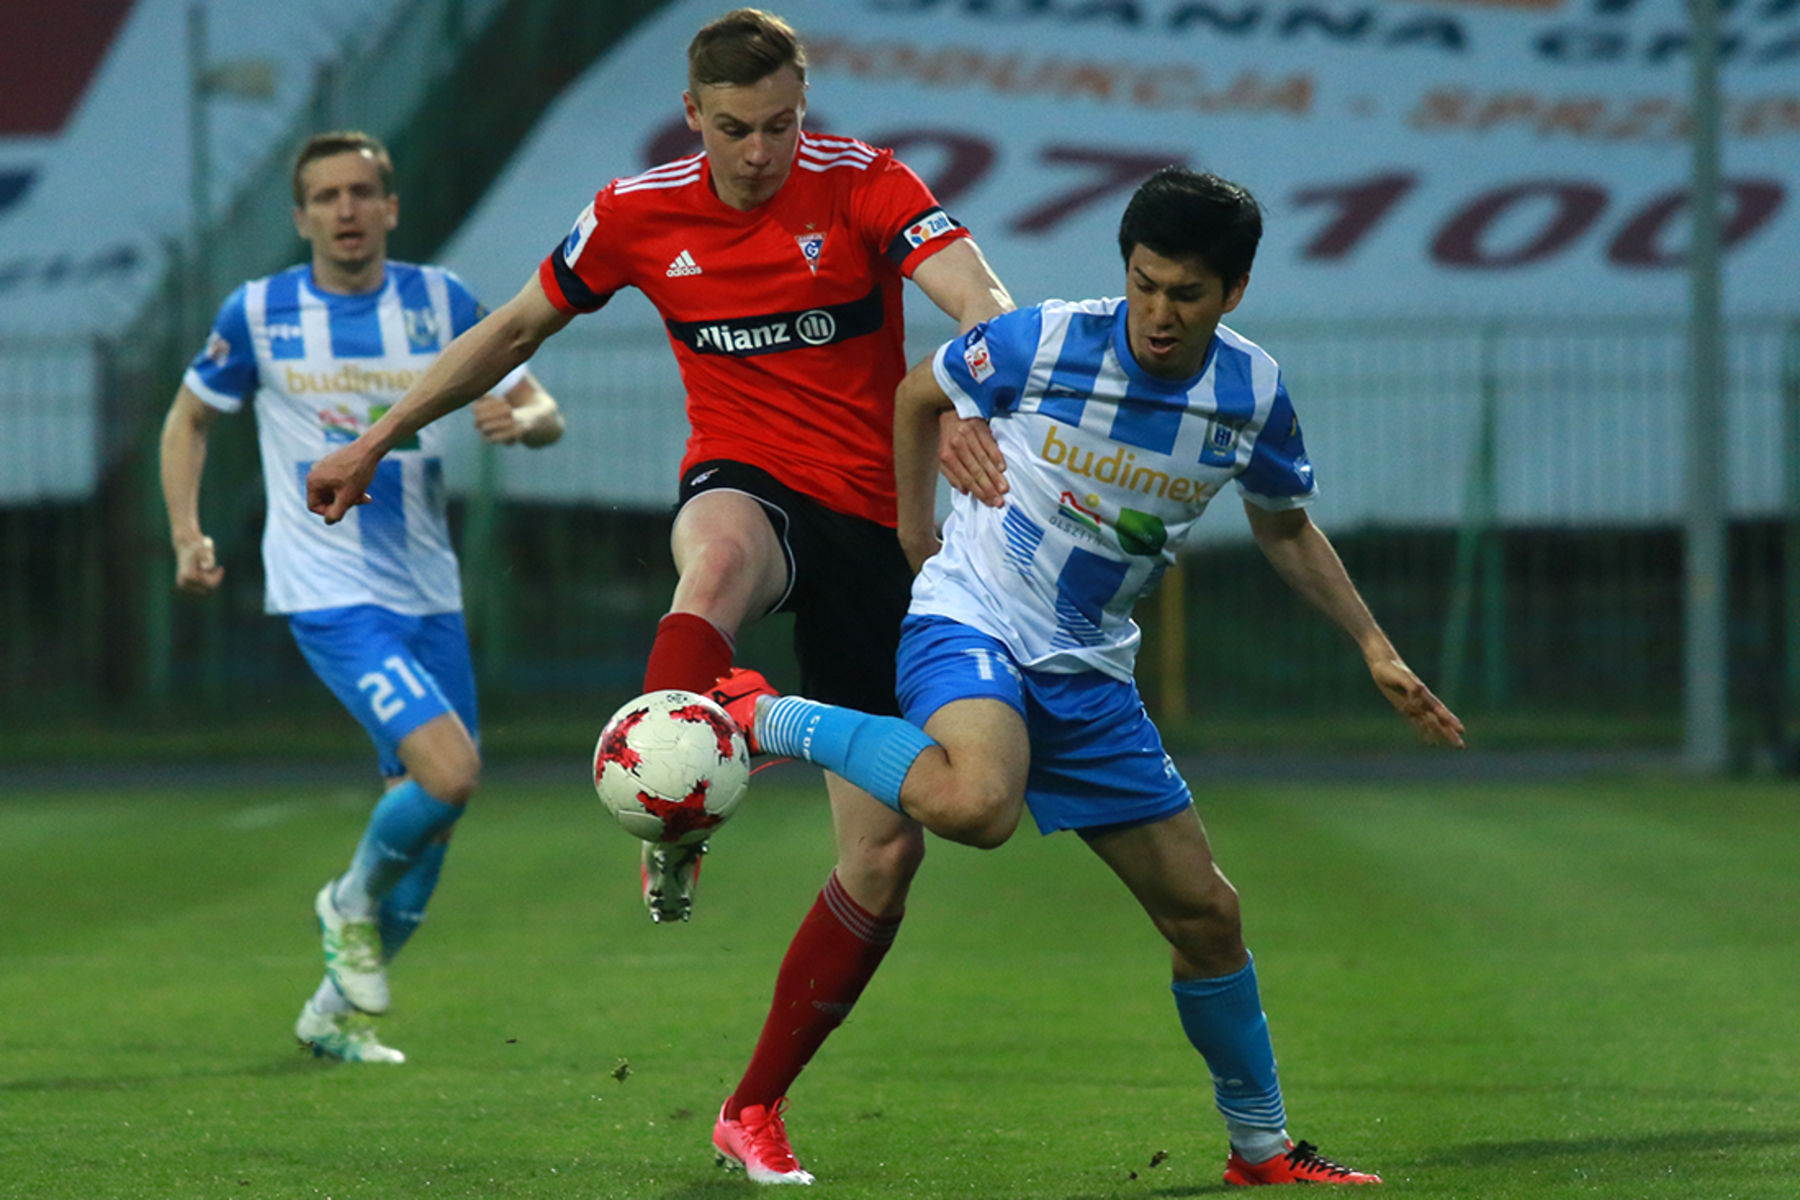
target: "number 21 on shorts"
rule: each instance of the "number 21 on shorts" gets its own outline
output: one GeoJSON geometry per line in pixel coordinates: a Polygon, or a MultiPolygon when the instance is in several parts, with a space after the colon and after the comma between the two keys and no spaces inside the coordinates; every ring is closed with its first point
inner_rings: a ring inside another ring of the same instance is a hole
{"type": "Polygon", "coordinates": [[[384,671],[371,671],[357,680],[357,688],[369,695],[372,711],[378,720],[385,723],[405,709],[407,701],[398,691],[401,686],[416,699],[427,695],[426,688],[403,659],[396,654],[383,661],[384,671]],[[398,678],[398,686],[391,676],[398,678]]]}

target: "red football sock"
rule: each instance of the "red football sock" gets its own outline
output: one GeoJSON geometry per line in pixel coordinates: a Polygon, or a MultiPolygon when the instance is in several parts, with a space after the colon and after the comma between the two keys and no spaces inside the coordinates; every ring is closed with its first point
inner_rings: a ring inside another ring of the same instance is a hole
{"type": "Polygon", "coordinates": [[[709,691],[715,682],[732,668],[733,648],[731,640],[708,620],[696,614],[672,611],[661,619],[647,663],[644,685],[645,692],[667,689],[677,689],[703,693],[709,691]]]}
{"type": "Polygon", "coordinates": [[[725,1117],[735,1120],[744,1105],[770,1105],[783,1096],[831,1032],[841,1024],[882,961],[899,928],[901,917],[882,919],[869,914],[851,899],[834,872],[799,928],[780,967],[770,1012],[745,1073],[725,1108],[725,1117]]]}

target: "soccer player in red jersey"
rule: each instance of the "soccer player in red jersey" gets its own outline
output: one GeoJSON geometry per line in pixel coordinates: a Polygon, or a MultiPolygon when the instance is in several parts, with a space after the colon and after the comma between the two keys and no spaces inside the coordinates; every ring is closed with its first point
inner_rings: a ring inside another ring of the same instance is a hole
{"type": "MultiPolygon", "coordinates": [[[[1013,305],[970,236],[893,154],[846,137],[805,134],[805,51],[785,21],[755,9],[736,9],[701,29],[690,43],[685,113],[704,151],[605,186],[520,293],[449,347],[418,385],[364,435],[314,465],[308,479],[309,506],[332,523],[362,499],[380,456],[400,439],[481,394],[579,313],[597,310],[621,287],[637,286],[661,311],[684,379],[690,428],[671,547],[680,579],[649,656],[644,690],[673,687],[705,693],[731,668],[736,630],[769,612],[791,611],[803,693],[849,707],[894,714],[894,658],[912,574],[896,537],[892,436],[894,390],[905,372],[901,280],[908,277],[965,330],[1013,305]]],[[[721,1111],[713,1141],[760,1182],[811,1183],[788,1146],[780,1115],[788,1087],[859,996],[892,942],[925,847],[920,827],[840,778],[828,776],[839,860],[795,937],[779,970],[771,1012],[745,1075],[721,1111]]],[[[654,849],[644,859],[645,896],[654,918],[686,917],[699,859],[654,849]]],[[[999,487],[998,456],[977,421],[946,440],[946,470],[959,485],[999,487]]]]}

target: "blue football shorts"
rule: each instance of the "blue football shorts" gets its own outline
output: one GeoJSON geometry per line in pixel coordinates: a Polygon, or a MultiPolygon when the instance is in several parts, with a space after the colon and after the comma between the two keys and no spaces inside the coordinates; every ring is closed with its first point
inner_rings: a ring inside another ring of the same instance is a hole
{"type": "Polygon", "coordinates": [[[407,774],[397,752],[402,739],[428,721],[454,710],[473,737],[479,737],[473,668],[463,616],[455,612],[410,617],[376,605],[356,605],[289,614],[289,625],[301,652],[317,675],[367,731],[378,752],[382,774],[391,779],[407,774]]]}
{"type": "Polygon", "coordinates": [[[897,666],[899,699],[905,719],[922,728],[937,710],[956,699],[991,698],[1007,703],[1024,718],[1031,745],[1025,801],[1041,834],[1070,828],[1090,836],[1107,828],[1153,822],[1181,813],[1192,803],[1190,791],[1166,752],[1134,684],[1097,672],[1063,674],[1020,668],[1003,642],[960,622],[936,616],[908,616],[903,624],[897,666]]]}

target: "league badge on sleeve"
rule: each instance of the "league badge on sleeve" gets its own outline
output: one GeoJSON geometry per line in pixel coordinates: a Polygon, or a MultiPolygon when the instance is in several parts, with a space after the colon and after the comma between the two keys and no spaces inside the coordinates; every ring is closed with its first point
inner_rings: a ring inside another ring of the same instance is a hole
{"type": "Polygon", "coordinates": [[[590,202],[580,214],[562,246],[561,252],[565,264],[573,268],[587,242],[597,227],[597,219],[594,209],[594,205],[590,202]]]}
{"type": "Polygon", "coordinates": [[[977,383],[983,383],[994,375],[995,371],[985,337],[980,330],[975,330],[966,338],[962,352],[965,363],[971,375],[977,383]]]}

